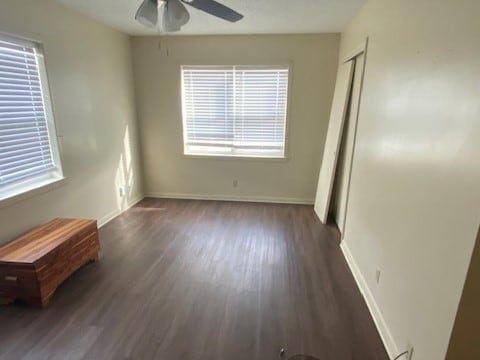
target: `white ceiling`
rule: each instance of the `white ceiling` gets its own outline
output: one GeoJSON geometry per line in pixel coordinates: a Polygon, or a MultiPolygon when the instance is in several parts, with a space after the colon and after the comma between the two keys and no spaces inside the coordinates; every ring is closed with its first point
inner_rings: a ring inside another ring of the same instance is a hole
{"type": "MultiPolygon", "coordinates": [[[[223,4],[230,7],[244,15],[243,19],[236,23],[230,23],[207,14],[191,7],[187,6],[191,16],[190,22],[183,27],[181,31],[175,34],[191,35],[202,34],[260,34],[340,32],[367,0],[217,0],[223,4]]],[[[134,15],[142,0],[56,0],[66,6],[79,11],[122,32],[132,35],[152,35],[159,34],[160,30],[143,27],[134,20],[134,15]]]]}

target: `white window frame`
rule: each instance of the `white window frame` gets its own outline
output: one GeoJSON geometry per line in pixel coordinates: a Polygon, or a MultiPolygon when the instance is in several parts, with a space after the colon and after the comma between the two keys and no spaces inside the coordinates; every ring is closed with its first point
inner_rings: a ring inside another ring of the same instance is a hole
{"type": "Polygon", "coordinates": [[[290,61],[283,61],[273,64],[241,64],[237,63],[215,64],[194,63],[185,61],[179,64],[180,82],[180,103],[181,105],[183,148],[182,152],[184,157],[199,158],[228,158],[234,160],[247,160],[284,161],[288,160],[289,129],[291,86],[293,76],[292,65],[290,61]],[[237,149],[233,148],[228,152],[224,152],[220,151],[216,152],[212,151],[208,152],[189,152],[186,145],[187,133],[186,119],[185,112],[183,68],[187,68],[192,67],[206,68],[210,67],[215,68],[245,67],[249,68],[267,69],[284,68],[288,70],[287,85],[287,92],[285,116],[284,136],[283,155],[279,156],[264,155],[256,153],[250,153],[245,149],[237,149]]]}
{"type": "Polygon", "coordinates": [[[5,184],[0,186],[0,206],[7,205],[16,200],[33,195],[42,190],[47,190],[56,185],[61,183],[65,178],[63,172],[61,157],[54,116],[53,109],[48,80],[42,43],[0,33],[0,39],[20,45],[34,48],[35,50],[37,65],[39,71],[43,105],[45,113],[49,142],[54,168],[48,171],[5,184]]]}

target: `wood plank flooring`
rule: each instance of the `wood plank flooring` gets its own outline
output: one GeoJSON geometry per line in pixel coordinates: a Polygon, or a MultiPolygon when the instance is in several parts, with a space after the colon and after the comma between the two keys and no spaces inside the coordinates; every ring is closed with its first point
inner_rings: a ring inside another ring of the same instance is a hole
{"type": "Polygon", "coordinates": [[[340,250],[338,236],[334,228],[320,225],[311,206],[177,200],[146,199],[100,229],[101,252],[100,261],[83,267],[58,289],[47,309],[41,310],[19,305],[0,307],[0,359],[25,360],[108,359],[263,360],[278,359],[280,348],[286,348],[286,358],[297,353],[308,354],[322,360],[384,360],[388,359],[372,320],[340,250]]]}

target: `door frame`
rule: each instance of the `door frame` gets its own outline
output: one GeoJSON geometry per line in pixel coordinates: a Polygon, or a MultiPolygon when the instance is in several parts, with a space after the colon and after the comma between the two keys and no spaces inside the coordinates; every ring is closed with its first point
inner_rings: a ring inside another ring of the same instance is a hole
{"type": "MultiPolygon", "coordinates": [[[[353,99],[357,104],[356,113],[352,116],[350,120],[354,120],[354,124],[351,155],[350,160],[345,169],[347,171],[346,190],[345,188],[346,194],[345,199],[343,204],[345,209],[343,217],[343,229],[339,229],[341,236],[341,240],[344,240],[346,226],[348,215],[348,208],[350,193],[352,171],[355,154],[356,141],[360,109],[364,83],[365,71],[367,60],[368,38],[367,36],[364,41],[353,50],[348,53],[348,55],[343,58],[342,63],[344,63],[352,60],[363,54],[364,58],[363,65],[361,71],[360,84],[360,88],[357,100],[353,99]]],[[[337,169],[335,171],[336,174],[337,169]]]]}
{"type": "Polygon", "coordinates": [[[344,63],[353,59],[364,53],[366,54],[368,45],[368,36],[363,42],[347,54],[342,61],[342,63],[344,63]]]}

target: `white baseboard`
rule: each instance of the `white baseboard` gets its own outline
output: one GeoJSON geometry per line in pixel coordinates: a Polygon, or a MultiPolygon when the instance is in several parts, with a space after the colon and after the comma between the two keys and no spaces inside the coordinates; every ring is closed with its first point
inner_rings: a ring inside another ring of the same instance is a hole
{"type": "Polygon", "coordinates": [[[196,194],[174,193],[170,193],[150,192],[145,194],[145,197],[158,198],[186,199],[197,200],[208,200],[227,201],[250,202],[275,203],[292,204],[298,204],[311,205],[314,203],[314,199],[295,198],[271,197],[240,196],[234,195],[208,195],[196,194]]]}
{"type": "Polygon", "coordinates": [[[139,195],[128,203],[126,208],[124,209],[118,209],[118,208],[113,210],[98,220],[98,228],[102,227],[115,218],[125,211],[127,210],[142,200],[143,200],[144,196],[143,195],[139,195]]]}
{"type": "Polygon", "coordinates": [[[392,359],[399,354],[397,345],[393,338],[386,322],[369,288],[365,279],[361,273],[347,245],[344,240],[340,245],[340,246],[348,265],[361,292],[367,305],[384,345],[390,358],[392,359]]]}

